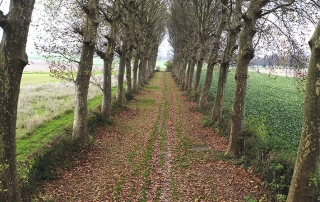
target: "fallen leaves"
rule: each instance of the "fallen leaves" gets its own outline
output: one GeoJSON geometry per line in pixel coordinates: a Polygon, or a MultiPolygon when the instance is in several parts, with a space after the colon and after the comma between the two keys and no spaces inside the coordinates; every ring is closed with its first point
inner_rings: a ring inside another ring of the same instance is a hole
{"type": "Polygon", "coordinates": [[[243,201],[245,196],[250,195],[258,200],[264,196],[263,182],[256,176],[250,168],[246,170],[238,166],[231,160],[222,160],[217,157],[224,152],[227,146],[227,139],[219,136],[208,127],[201,127],[202,114],[194,110],[195,104],[189,101],[178,88],[171,77],[171,73],[158,73],[151,82],[150,86],[158,86],[157,90],[142,90],[129,105],[127,109],[119,112],[114,118],[115,125],[99,128],[94,136],[94,148],[90,151],[87,158],[80,161],[70,170],[59,170],[59,177],[42,185],[42,193],[39,199],[44,196],[55,201],[139,201],[144,197],[149,201],[216,201],[220,202],[227,201],[243,201]],[[210,149],[195,151],[190,148],[201,147],[210,149]],[[153,104],[144,104],[142,100],[154,100],[153,104]],[[146,154],[150,145],[152,149],[150,154],[146,154]],[[158,123],[156,130],[154,131],[154,123],[158,123]],[[156,133],[153,141],[151,134],[156,133]]]}

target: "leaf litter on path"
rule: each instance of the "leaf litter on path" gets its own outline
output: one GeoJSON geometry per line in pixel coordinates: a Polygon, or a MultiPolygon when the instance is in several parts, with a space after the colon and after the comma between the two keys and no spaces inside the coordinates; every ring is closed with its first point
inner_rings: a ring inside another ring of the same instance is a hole
{"type": "Polygon", "coordinates": [[[98,128],[94,138],[94,145],[87,158],[79,161],[72,169],[59,170],[59,175],[55,180],[44,182],[41,187],[42,192],[38,196],[38,201],[170,201],[215,201],[219,202],[228,201],[244,201],[244,196],[251,196],[258,200],[263,200],[265,193],[262,180],[254,174],[250,168],[246,169],[239,167],[231,160],[221,160],[219,157],[227,147],[227,139],[218,135],[210,127],[201,127],[202,114],[194,110],[195,104],[188,99],[175,83],[170,73],[157,73],[148,86],[139,92],[125,110],[118,112],[114,119],[114,125],[98,128]]]}

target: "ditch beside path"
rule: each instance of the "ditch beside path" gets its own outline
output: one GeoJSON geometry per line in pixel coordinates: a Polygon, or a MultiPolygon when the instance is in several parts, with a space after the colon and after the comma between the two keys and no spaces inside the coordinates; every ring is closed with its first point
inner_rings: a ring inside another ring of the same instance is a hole
{"type": "Polygon", "coordinates": [[[38,197],[45,201],[176,201],[244,201],[244,197],[257,199],[258,201],[264,197],[263,182],[253,174],[251,169],[245,170],[241,167],[236,166],[232,160],[227,161],[220,158],[227,146],[227,139],[219,136],[209,128],[201,126],[203,115],[195,110],[195,104],[187,99],[184,92],[179,90],[170,73],[161,72],[156,74],[149,84],[135,96],[135,100],[131,101],[126,109],[119,112],[115,116],[113,125],[99,128],[94,138],[94,145],[87,158],[76,163],[73,168],[66,170],[59,170],[57,179],[43,183],[43,192],[38,197]]]}

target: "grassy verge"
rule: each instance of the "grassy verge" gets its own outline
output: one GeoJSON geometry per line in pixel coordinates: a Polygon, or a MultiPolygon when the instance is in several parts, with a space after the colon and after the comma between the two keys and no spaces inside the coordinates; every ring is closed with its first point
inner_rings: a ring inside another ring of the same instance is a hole
{"type": "MultiPolygon", "coordinates": [[[[17,139],[18,167],[22,197],[25,199],[30,199],[36,188],[35,185],[37,181],[52,179],[55,175],[53,171],[53,167],[67,166],[74,161],[75,158],[86,155],[82,153],[82,147],[71,140],[71,130],[73,119],[73,110],[67,110],[66,112],[45,123],[38,127],[27,136],[21,139],[17,139]]],[[[100,113],[94,112],[101,102],[102,96],[98,96],[88,101],[88,109],[94,113],[89,113],[88,121],[90,124],[89,132],[93,130],[91,128],[104,123],[100,113]]],[[[117,88],[113,88],[112,94],[115,95],[117,88]]]]}
{"type": "MultiPolygon", "coordinates": [[[[41,148],[49,141],[55,136],[59,134],[62,134],[69,130],[73,122],[73,118],[74,112],[73,110],[67,110],[62,114],[55,117],[51,120],[45,123],[38,127],[27,136],[17,140],[17,155],[18,161],[23,160],[27,155],[31,154],[41,148]]],[[[101,104],[102,95],[100,95],[88,101],[88,109],[93,110],[101,104]]],[[[116,91],[116,88],[113,88],[112,94],[115,95],[116,91]]]]}

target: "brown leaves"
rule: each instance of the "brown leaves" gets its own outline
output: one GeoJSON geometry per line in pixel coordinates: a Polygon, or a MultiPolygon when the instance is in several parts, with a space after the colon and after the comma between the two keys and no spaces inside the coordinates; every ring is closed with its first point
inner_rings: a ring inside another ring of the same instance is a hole
{"type": "Polygon", "coordinates": [[[159,90],[153,91],[142,90],[136,97],[136,101],[131,102],[129,108],[118,113],[115,118],[114,125],[99,129],[94,137],[95,145],[89,153],[88,158],[81,160],[72,170],[61,170],[59,178],[53,181],[48,182],[43,185],[43,192],[46,197],[61,201],[140,201],[144,196],[147,201],[233,201],[243,201],[244,197],[250,195],[258,199],[264,196],[263,183],[250,168],[246,170],[235,165],[233,161],[220,160],[216,158],[225,151],[227,144],[226,138],[221,137],[214,133],[210,128],[201,126],[202,113],[188,110],[194,107],[194,103],[188,102],[174,83],[169,74],[158,73],[150,85],[159,86],[159,90]],[[152,147],[150,161],[146,156],[150,143],[152,147]],[[157,98],[154,104],[145,104],[142,100],[149,100],[157,98]],[[197,145],[209,150],[190,150],[197,145]],[[155,131],[154,141],[151,135],[155,131]],[[155,123],[159,123],[154,130],[155,123]],[[149,176],[145,174],[150,171],[149,176]],[[166,102],[168,106],[162,104],[166,102]]]}

